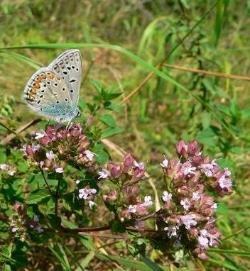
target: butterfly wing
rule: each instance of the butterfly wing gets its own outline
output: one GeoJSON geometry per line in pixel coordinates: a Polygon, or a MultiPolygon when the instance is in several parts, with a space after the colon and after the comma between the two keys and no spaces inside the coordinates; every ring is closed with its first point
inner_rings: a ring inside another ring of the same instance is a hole
{"type": "Polygon", "coordinates": [[[77,107],[79,96],[80,87],[82,75],[82,63],[80,51],[76,49],[72,49],[66,51],[57,57],[48,67],[51,70],[57,75],[61,77],[65,82],[67,86],[71,100],[74,106],[77,107]]]}
{"type": "Polygon", "coordinates": [[[32,110],[33,110],[39,114],[54,120],[58,122],[66,122],[70,120],[75,117],[75,112],[74,107],[72,103],[66,83],[63,79],[48,68],[42,68],[32,75],[24,90],[24,99],[32,110]]]}

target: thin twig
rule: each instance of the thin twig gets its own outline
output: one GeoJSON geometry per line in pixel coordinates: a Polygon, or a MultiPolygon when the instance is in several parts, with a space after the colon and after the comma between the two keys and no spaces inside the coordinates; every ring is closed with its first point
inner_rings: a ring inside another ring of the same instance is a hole
{"type": "Polygon", "coordinates": [[[4,127],[5,129],[12,133],[16,135],[16,132],[5,125],[4,123],[0,122],[0,126],[4,127]]]}
{"type": "Polygon", "coordinates": [[[12,133],[7,136],[2,140],[1,140],[0,144],[2,145],[6,145],[7,144],[17,136],[24,131],[34,125],[41,121],[41,120],[42,119],[38,118],[36,119],[35,119],[25,124],[17,129],[15,133],[13,130],[13,133],[12,133]]]}
{"type": "Polygon", "coordinates": [[[62,226],[60,228],[62,231],[67,232],[94,232],[105,231],[110,230],[110,225],[105,225],[107,226],[95,227],[90,227],[76,228],[70,229],[72,228],[66,228],[62,226]]]}
{"type": "Polygon", "coordinates": [[[242,80],[250,81],[250,77],[238,75],[232,74],[228,74],[216,72],[203,70],[199,69],[185,67],[183,66],[167,64],[164,64],[164,66],[174,69],[190,72],[195,73],[197,73],[210,76],[220,77],[229,79],[242,80]]]}
{"type": "Polygon", "coordinates": [[[59,194],[60,188],[61,178],[59,178],[57,185],[55,197],[55,215],[58,216],[58,206],[59,194]]]}
{"type": "Polygon", "coordinates": [[[44,172],[40,166],[39,168],[41,173],[47,187],[49,191],[50,194],[52,194],[50,195],[54,197],[54,195],[51,189],[50,188],[50,187],[46,179],[44,172]]]}

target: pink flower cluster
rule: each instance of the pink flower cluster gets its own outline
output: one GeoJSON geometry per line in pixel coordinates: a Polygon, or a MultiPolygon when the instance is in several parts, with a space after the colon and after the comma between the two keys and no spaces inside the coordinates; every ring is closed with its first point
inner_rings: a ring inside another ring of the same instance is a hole
{"type": "Polygon", "coordinates": [[[116,180],[120,179],[124,182],[133,181],[138,181],[142,180],[145,176],[145,168],[143,163],[141,162],[137,162],[133,157],[131,154],[125,154],[124,158],[122,163],[114,163],[112,162],[108,163],[106,167],[99,171],[99,179],[107,179],[116,180]]]}
{"type": "MultiPolygon", "coordinates": [[[[124,157],[122,163],[115,163],[111,162],[107,164],[106,168],[103,168],[99,173],[99,179],[103,179],[110,180],[116,183],[120,183],[123,188],[121,191],[120,200],[122,199],[122,204],[120,201],[121,209],[119,213],[121,221],[132,219],[148,214],[150,208],[153,204],[151,196],[145,196],[143,201],[141,198],[139,191],[139,184],[145,177],[145,167],[143,163],[136,161],[132,155],[128,153],[124,157]]],[[[109,202],[114,202],[118,197],[116,191],[111,191],[103,196],[104,201],[109,202]]]]}
{"type": "Polygon", "coordinates": [[[88,149],[89,145],[89,141],[83,132],[80,125],[74,124],[68,130],[64,127],[58,128],[54,126],[48,126],[45,131],[40,132],[35,134],[33,139],[33,143],[23,146],[23,150],[26,157],[37,165],[42,169],[46,171],[59,173],[63,173],[66,163],[73,163],[79,166],[84,166],[88,168],[94,167],[95,163],[94,158],[95,154],[88,149]]]}
{"type": "Polygon", "coordinates": [[[176,147],[178,158],[169,160],[165,158],[161,164],[165,175],[168,177],[170,186],[169,191],[164,191],[162,197],[163,207],[159,212],[159,218],[158,223],[161,230],[165,231],[169,239],[173,239],[183,242],[188,240],[187,245],[199,258],[204,259],[208,258],[206,252],[209,247],[218,246],[220,234],[215,224],[215,212],[217,205],[214,200],[214,196],[217,192],[218,196],[223,196],[232,192],[232,185],[231,174],[228,169],[223,169],[213,160],[208,157],[203,156],[199,144],[195,141],[188,143],[180,140],[176,147]]]}

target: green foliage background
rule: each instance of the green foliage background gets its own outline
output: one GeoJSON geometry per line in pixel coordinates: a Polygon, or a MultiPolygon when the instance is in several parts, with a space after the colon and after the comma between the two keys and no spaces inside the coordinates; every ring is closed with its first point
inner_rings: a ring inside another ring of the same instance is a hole
{"type": "MultiPolygon", "coordinates": [[[[157,187],[157,173],[155,168],[162,158],[162,154],[170,154],[176,141],[180,139],[188,140],[196,139],[203,144],[206,152],[217,157],[220,164],[233,170],[235,193],[218,206],[218,223],[224,237],[220,248],[211,250],[209,260],[205,263],[191,261],[184,258],[179,268],[183,270],[194,270],[195,266],[201,270],[249,270],[250,244],[249,196],[250,190],[249,180],[250,148],[250,106],[249,81],[210,76],[168,68],[163,65],[161,69],[155,66],[165,60],[164,63],[229,74],[250,75],[249,42],[250,2],[246,0],[191,1],[181,0],[127,1],[97,0],[46,1],[38,0],[1,0],[0,5],[0,121],[13,130],[35,118],[21,101],[20,97],[27,80],[37,67],[48,64],[53,58],[64,49],[73,47],[81,49],[84,61],[85,73],[81,91],[80,105],[85,113],[86,104],[95,101],[96,91],[98,84],[121,94],[116,104],[108,114],[112,114],[119,126],[118,130],[107,130],[103,137],[112,136],[111,140],[127,151],[132,150],[137,157],[151,165],[149,169],[157,187]],[[138,87],[150,71],[154,75],[134,94],[126,104],[121,100],[138,87]]],[[[99,251],[91,239],[81,239],[82,245],[85,249],[80,263],[82,271],[91,263],[101,262],[105,267],[108,261],[116,262],[116,269],[106,270],[158,270],[151,261],[161,257],[154,250],[147,259],[133,259],[130,254],[119,257],[120,246],[117,247],[117,255],[107,255],[99,251]]],[[[74,253],[82,253],[82,248],[70,251],[58,243],[51,246],[51,257],[56,260],[55,270],[71,270],[71,264],[74,260],[74,253]]],[[[0,257],[11,259],[11,246],[0,252],[0,257]]],[[[164,271],[175,267],[165,258],[164,271]]],[[[6,128],[0,127],[1,138],[6,136],[6,128]]],[[[0,162],[6,162],[5,151],[1,152],[0,162]]],[[[103,117],[101,121],[110,123],[110,117],[103,117]]]]}

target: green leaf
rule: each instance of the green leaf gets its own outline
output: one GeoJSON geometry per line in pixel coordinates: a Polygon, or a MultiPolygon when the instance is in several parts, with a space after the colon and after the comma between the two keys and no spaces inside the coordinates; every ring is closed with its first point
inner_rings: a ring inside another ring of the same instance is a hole
{"type": "Polygon", "coordinates": [[[102,144],[98,143],[96,144],[95,145],[92,150],[96,155],[96,161],[101,164],[102,164],[106,163],[109,159],[109,155],[108,154],[104,148],[102,144]]]}
{"type": "Polygon", "coordinates": [[[36,191],[30,193],[28,198],[26,202],[28,204],[36,204],[44,200],[45,199],[47,199],[52,196],[49,194],[48,190],[44,189],[40,189],[36,191]]]}
{"type": "Polygon", "coordinates": [[[76,271],[80,271],[85,270],[86,266],[87,268],[88,266],[91,261],[95,256],[95,252],[94,251],[90,251],[88,255],[83,259],[81,260],[79,264],[81,266],[77,268],[76,271]]]}
{"type": "Polygon", "coordinates": [[[55,257],[56,257],[64,271],[71,271],[71,268],[69,263],[68,258],[61,244],[56,244],[52,247],[51,245],[49,248],[55,257]]]}
{"type": "Polygon", "coordinates": [[[129,268],[129,270],[144,271],[152,271],[153,269],[145,264],[145,263],[135,260],[131,259],[127,257],[114,256],[101,254],[96,254],[96,255],[99,259],[108,261],[112,260],[115,261],[122,266],[126,268],[129,268]]]}
{"type": "Polygon", "coordinates": [[[110,224],[112,225],[110,225],[111,227],[111,231],[113,232],[117,232],[122,233],[126,231],[126,229],[123,224],[119,221],[115,220],[113,220],[110,224]]]}
{"type": "Polygon", "coordinates": [[[163,269],[158,265],[150,259],[147,257],[141,256],[142,261],[149,267],[154,271],[163,271],[163,269]]]}
{"type": "Polygon", "coordinates": [[[111,127],[106,129],[102,132],[101,139],[102,137],[102,139],[113,136],[114,135],[121,133],[124,131],[124,128],[118,127],[111,127]]]}
{"type": "Polygon", "coordinates": [[[100,120],[105,124],[110,127],[116,127],[116,122],[113,116],[109,114],[104,114],[104,115],[100,117],[100,120]]]}

